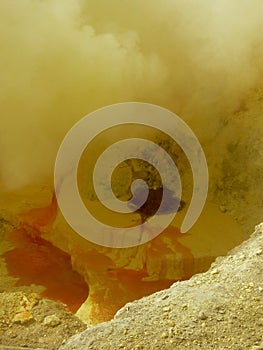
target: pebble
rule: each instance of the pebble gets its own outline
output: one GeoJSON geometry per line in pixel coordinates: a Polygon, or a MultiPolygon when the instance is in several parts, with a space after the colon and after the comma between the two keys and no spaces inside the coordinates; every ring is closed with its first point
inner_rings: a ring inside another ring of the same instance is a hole
{"type": "Polygon", "coordinates": [[[224,309],[220,309],[217,311],[221,314],[225,314],[226,311],[224,309]]]}
{"type": "Polygon", "coordinates": [[[261,255],[263,253],[263,249],[261,248],[257,249],[254,253],[256,255],[261,255]]]}
{"type": "Polygon", "coordinates": [[[32,314],[30,312],[26,311],[23,311],[18,313],[13,317],[12,322],[17,323],[21,323],[21,324],[25,323],[34,319],[32,314]]]}
{"type": "Polygon", "coordinates": [[[168,312],[172,309],[168,306],[164,307],[163,308],[163,312],[168,312]]]}
{"type": "Polygon", "coordinates": [[[172,327],[168,329],[169,336],[170,334],[171,336],[174,332],[174,328],[172,327]]]}
{"type": "Polygon", "coordinates": [[[206,320],[207,318],[206,314],[202,311],[200,311],[198,315],[198,318],[201,320],[206,320]]]}
{"type": "Polygon", "coordinates": [[[57,315],[50,315],[45,317],[43,323],[45,326],[54,327],[58,326],[61,322],[61,321],[58,317],[57,315]]]}
{"type": "Polygon", "coordinates": [[[167,338],[168,336],[169,335],[165,332],[163,332],[160,337],[163,339],[167,338]]]}

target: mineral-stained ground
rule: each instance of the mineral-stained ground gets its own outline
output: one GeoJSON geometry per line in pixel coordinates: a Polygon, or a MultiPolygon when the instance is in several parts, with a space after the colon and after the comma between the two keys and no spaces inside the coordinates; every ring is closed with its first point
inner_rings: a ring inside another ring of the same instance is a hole
{"type": "Polygon", "coordinates": [[[170,349],[231,349],[235,350],[246,349],[263,349],[263,225],[261,224],[251,238],[233,250],[225,257],[219,257],[208,272],[193,276],[190,280],[176,283],[170,288],[128,304],[118,312],[112,321],[95,326],[72,338],[61,350],[86,349],[170,349]]]}
{"type": "Polygon", "coordinates": [[[5,292],[0,293],[0,334],[1,344],[0,349],[15,349],[21,347],[68,350],[109,349],[229,349],[237,350],[242,349],[259,350],[263,348],[263,223],[257,227],[251,238],[234,249],[225,257],[220,257],[212,264],[211,269],[207,272],[193,276],[190,280],[176,283],[170,288],[128,304],[118,312],[112,321],[100,324],[85,330],[85,325],[59,303],[40,297],[38,293],[30,293],[29,291],[5,292]]]}

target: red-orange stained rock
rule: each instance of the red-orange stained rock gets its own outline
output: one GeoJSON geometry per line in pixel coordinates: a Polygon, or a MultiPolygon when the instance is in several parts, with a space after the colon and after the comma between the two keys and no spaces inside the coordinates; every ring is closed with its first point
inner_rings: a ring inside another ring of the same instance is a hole
{"type": "Polygon", "coordinates": [[[86,299],[88,295],[88,287],[83,278],[77,272],[72,270],[70,255],[64,252],[41,237],[41,230],[48,232],[50,231],[57,214],[57,203],[55,195],[53,195],[51,203],[45,207],[41,208],[35,208],[25,213],[19,215],[20,228],[8,234],[6,239],[12,242],[14,248],[3,255],[6,262],[8,271],[11,276],[19,278],[17,285],[28,285],[32,284],[43,285],[46,289],[41,295],[63,302],[72,312],[76,312],[77,310],[86,299]]]}
{"type": "MultiPolygon", "coordinates": [[[[97,322],[101,322],[111,319],[117,311],[129,301],[132,301],[166,288],[170,287],[177,280],[163,279],[155,281],[144,281],[143,279],[148,277],[146,267],[140,271],[115,267],[106,271],[102,268],[98,270],[97,280],[101,280],[101,288],[97,288],[89,297],[92,304],[91,313],[91,318],[97,322]]],[[[193,274],[194,264],[194,259],[191,251],[180,243],[178,239],[184,236],[177,227],[169,226],[164,232],[153,240],[147,243],[148,248],[146,249],[147,259],[152,259],[161,260],[163,264],[169,264],[168,256],[171,257],[179,253],[181,257],[184,276],[180,279],[187,279],[193,274]],[[168,245],[164,242],[164,238],[171,243],[168,245]]],[[[94,258],[92,269],[95,273],[97,259],[94,258]]]]}
{"type": "Polygon", "coordinates": [[[155,258],[160,260],[161,258],[165,263],[166,258],[165,260],[165,256],[169,254],[181,254],[181,259],[183,268],[184,276],[180,279],[183,280],[188,279],[193,275],[194,271],[194,257],[190,249],[181,244],[178,240],[181,238],[186,236],[186,234],[182,234],[179,229],[173,226],[168,226],[162,233],[153,240],[152,240],[147,253],[151,259],[155,258]]]}
{"type": "Polygon", "coordinates": [[[30,235],[23,229],[19,229],[8,234],[6,239],[12,242],[15,248],[3,254],[6,262],[8,271],[11,276],[19,278],[16,284],[19,286],[32,284],[43,285],[46,289],[42,295],[52,299],[60,301],[68,307],[72,312],[76,312],[77,310],[86,299],[88,295],[88,288],[83,278],[76,272],[72,270],[70,256],[58,248],[54,247],[51,243],[46,241],[39,236],[34,236],[30,235]]]}
{"type": "MultiPolygon", "coordinates": [[[[41,233],[49,234],[57,214],[57,202],[54,194],[50,205],[43,208],[36,208],[19,215],[20,229],[8,234],[7,238],[12,242],[15,248],[4,255],[9,273],[13,276],[19,278],[17,285],[39,284],[45,286],[46,290],[43,295],[60,301],[67,305],[74,313],[88,297],[88,288],[83,279],[77,272],[72,271],[70,256],[41,237],[41,233]]],[[[76,247],[78,258],[85,267],[88,277],[93,276],[90,282],[96,284],[91,289],[90,299],[92,303],[91,316],[96,322],[111,319],[116,311],[126,303],[170,286],[176,280],[170,280],[165,276],[158,281],[144,281],[143,278],[148,277],[146,265],[141,271],[122,268],[118,268],[115,261],[95,249],[84,251],[80,247],[76,247]]],[[[181,279],[189,278],[193,274],[194,260],[191,251],[180,243],[178,239],[183,236],[177,228],[169,226],[162,234],[146,244],[146,261],[160,261],[165,270],[178,253],[181,257],[183,273],[181,279]]]]}
{"type": "Polygon", "coordinates": [[[20,225],[21,227],[26,226],[36,230],[37,232],[41,230],[41,228],[45,227],[47,229],[45,230],[50,229],[52,225],[55,220],[57,214],[58,208],[57,202],[55,194],[53,194],[52,199],[50,204],[45,207],[39,208],[34,208],[27,212],[20,214],[19,217],[20,225]]]}

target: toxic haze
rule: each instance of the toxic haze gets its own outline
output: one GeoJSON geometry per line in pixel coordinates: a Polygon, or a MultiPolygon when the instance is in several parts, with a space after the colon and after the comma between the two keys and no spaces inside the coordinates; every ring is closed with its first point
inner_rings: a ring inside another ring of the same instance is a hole
{"type": "Polygon", "coordinates": [[[0,183],[3,190],[17,189],[30,183],[46,181],[52,177],[55,158],[60,144],[65,134],[77,121],[90,112],[113,103],[129,101],[139,101],[157,104],[170,109],[186,121],[195,131],[197,136],[202,132],[200,125],[205,123],[207,141],[212,140],[221,122],[221,116],[236,110],[250,91],[262,87],[263,59],[262,22],[263,4],[262,0],[200,0],[127,1],[115,0],[110,1],[94,0],[0,0],[0,39],[1,55],[0,59],[1,93],[0,111],[1,115],[0,142],[1,149],[0,168],[0,183]]]}

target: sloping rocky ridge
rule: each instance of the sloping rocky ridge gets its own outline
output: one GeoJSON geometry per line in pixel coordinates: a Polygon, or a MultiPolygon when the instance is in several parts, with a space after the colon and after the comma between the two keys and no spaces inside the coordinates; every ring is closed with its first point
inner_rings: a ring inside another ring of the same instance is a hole
{"type": "Polygon", "coordinates": [[[249,239],[228,253],[227,257],[218,257],[208,272],[192,276],[190,280],[176,283],[170,288],[128,304],[119,310],[112,321],[103,323],[88,329],[81,333],[69,339],[67,343],[60,348],[60,350],[113,349],[239,349],[263,349],[263,222],[256,229],[249,239]]]}

